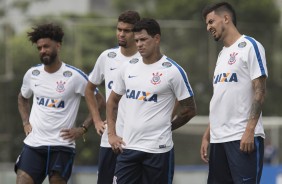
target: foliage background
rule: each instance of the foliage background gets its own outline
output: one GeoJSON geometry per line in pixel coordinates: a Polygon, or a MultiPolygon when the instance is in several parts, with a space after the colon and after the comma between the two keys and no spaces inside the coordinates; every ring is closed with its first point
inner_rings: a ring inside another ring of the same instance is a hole
{"type": "MultiPolygon", "coordinates": [[[[207,33],[201,14],[202,8],[209,2],[216,1],[198,0],[178,0],[174,1],[168,0],[133,0],[129,2],[124,0],[114,0],[111,5],[116,15],[110,18],[93,12],[84,15],[68,14],[58,16],[26,17],[26,24],[31,25],[46,22],[56,22],[64,27],[65,34],[61,56],[64,62],[71,64],[89,73],[92,69],[99,54],[104,50],[116,46],[115,32],[116,18],[121,11],[132,9],[139,11],[142,17],[152,17],[158,20],[162,28],[162,52],[177,62],[187,71],[195,95],[199,115],[208,115],[209,100],[212,94],[212,76],[217,54],[223,46],[215,42],[207,33]]],[[[0,72],[4,71],[4,61],[8,60],[13,66],[12,70],[13,76],[0,81],[1,94],[0,119],[1,124],[0,135],[0,162],[14,162],[21,150],[24,137],[21,120],[17,108],[17,96],[21,86],[22,78],[27,69],[39,62],[37,50],[26,38],[26,31],[18,33],[14,31],[8,21],[1,24],[0,47],[1,65],[0,72]]],[[[237,12],[238,26],[241,33],[252,36],[262,43],[265,48],[269,74],[267,85],[268,90],[263,112],[264,116],[282,116],[281,105],[282,78],[281,47],[282,42],[280,20],[280,11],[273,1],[267,0],[230,0],[237,12]]],[[[174,134],[176,146],[176,164],[202,164],[198,154],[201,139],[201,135],[180,135],[174,134]]],[[[89,165],[96,165],[100,138],[92,128],[87,135],[87,143],[77,140],[77,155],[76,164],[89,165]]],[[[80,112],[76,123],[81,123],[88,113],[84,99],[82,100],[80,112]]],[[[33,0],[25,0],[24,3],[14,3],[14,8],[21,9],[23,16],[28,6],[30,6],[33,0]]],[[[0,7],[0,19],[4,19],[4,12],[0,7]]],[[[99,90],[104,91],[103,85],[99,90]]]]}

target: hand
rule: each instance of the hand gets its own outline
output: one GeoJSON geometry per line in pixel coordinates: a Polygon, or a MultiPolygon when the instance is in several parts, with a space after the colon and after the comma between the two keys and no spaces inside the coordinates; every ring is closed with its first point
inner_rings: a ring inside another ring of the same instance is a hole
{"type": "Polygon", "coordinates": [[[254,131],[248,131],[246,130],[243,135],[240,142],[240,150],[247,153],[250,153],[254,151],[254,131]]]}
{"type": "Polygon", "coordinates": [[[101,121],[94,123],[94,124],[97,134],[101,136],[104,132],[106,128],[106,123],[107,125],[106,119],[105,121],[101,121]]]}
{"type": "Polygon", "coordinates": [[[32,131],[32,127],[30,123],[27,123],[23,125],[24,127],[24,131],[26,136],[32,131]]]}
{"type": "Polygon", "coordinates": [[[123,150],[122,145],[126,146],[124,145],[126,145],[124,141],[123,142],[122,138],[116,135],[109,134],[111,135],[108,135],[109,142],[112,148],[113,152],[117,154],[122,153],[123,150]]]}
{"type": "Polygon", "coordinates": [[[200,152],[201,158],[205,163],[208,163],[209,162],[208,155],[208,151],[209,141],[207,139],[203,138],[202,140],[200,152]]]}
{"type": "Polygon", "coordinates": [[[72,141],[80,137],[84,134],[84,132],[83,128],[79,127],[75,128],[67,129],[63,129],[59,132],[61,132],[60,136],[65,140],[69,139],[69,141],[72,141]]]}

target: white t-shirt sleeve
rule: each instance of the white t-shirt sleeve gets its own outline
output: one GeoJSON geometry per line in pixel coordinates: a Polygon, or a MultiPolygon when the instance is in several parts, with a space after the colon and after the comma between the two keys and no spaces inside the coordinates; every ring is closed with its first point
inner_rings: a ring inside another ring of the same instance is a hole
{"type": "Polygon", "coordinates": [[[75,93],[80,94],[82,96],[84,96],[86,86],[88,81],[87,76],[84,72],[80,71],[77,75],[77,79],[75,81],[75,93]]]}
{"type": "Polygon", "coordinates": [[[30,80],[31,82],[30,78],[31,74],[30,75],[30,70],[26,72],[24,76],[23,81],[21,88],[21,92],[22,96],[28,99],[33,95],[33,92],[30,86],[30,80]]]}
{"type": "Polygon", "coordinates": [[[178,65],[176,70],[174,70],[174,73],[170,76],[174,76],[171,78],[171,82],[170,84],[175,95],[178,100],[179,101],[190,97],[194,95],[191,87],[186,73],[183,69],[183,68],[178,65]]]}
{"type": "Polygon", "coordinates": [[[126,70],[128,65],[124,65],[126,64],[122,65],[117,74],[116,73],[116,78],[114,83],[113,86],[112,90],[116,93],[120,95],[121,95],[125,94],[126,90],[125,81],[126,70]]]}
{"type": "Polygon", "coordinates": [[[261,76],[268,76],[268,73],[266,65],[265,51],[262,45],[254,40],[251,41],[252,46],[249,51],[248,58],[248,66],[250,74],[250,77],[252,80],[257,78],[261,76]]]}
{"type": "Polygon", "coordinates": [[[105,52],[103,52],[98,58],[95,64],[94,68],[90,74],[89,77],[89,81],[94,84],[96,85],[100,85],[104,80],[105,76],[105,52]]]}

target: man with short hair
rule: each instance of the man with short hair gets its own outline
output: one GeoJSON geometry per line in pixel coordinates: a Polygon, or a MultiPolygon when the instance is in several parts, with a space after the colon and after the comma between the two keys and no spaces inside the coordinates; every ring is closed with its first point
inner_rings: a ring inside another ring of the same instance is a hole
{"type": "MultiPolygon", "coordinates": [[[[98,184],[112,184],[116,162],[117,155],[112,150],[110,145],[108,141],[107,128],[107,122],[102,120],[99,112],[97,107],[96,100],[93,94],[93,92],[97,86],[101,84],[105,81],[106,99],[108,99],[116,78],[116,74],[123,64],[128,64],[129,61],[136,61],[140,55],[137,50],[132,30],[135,23],[140,20],[139,12],[128,10],[119,14],[116,30],[116,35],[118,43],[118,46],[110,49],[108,49],[101,53],[95,64],[94,68],[89,77],[89,81],[86,88],[85,94],[87,103],[93,118],[93,119],[97,133],[102,136],[101,141],[99,152],[98,171],[98,184]]],[[[123,117],[125,113],[124,102],[125,101],[121,100],[119,105],[119,109],[117,117],[117,129],[118,135],[122,136],[123,126],[123,117]]]]}
{"type": "Polygon", "coordinates": [[[128,64],[121,68],[116,78],[114,87],[107,102],[107,112],[108,132],[109,142],[114,152],[119,153],[115,170],[115,174],[114,183],[122,184],[149,183],[172,184],[172,176],[171,170],[175,167],[172,159],[173,149],[172,131],[184,125],[192,118],[196,115],[196,108],[193,91],[190,85],[185,71],[174,61],[160,52],[161,31],[159,24],[153,19],[142,19],[135,24],[133,29],[135,42],[141,57],[136,60],[131,60],[128,64]],[[124,119],[124,128],[122,137],[120,137],[116,130],[116,114],[119,109],[118,104],[123,94],[126,112],[124,119]],[[180,110],[176,117],[171,121],[171,117],[176,99],[178,101],[180,110]]]}
{"type": "Polygon", "coordinates": [[[266,90],[266,79],[268,75],[266,64],[265,51],[263,47],[258,41],[251,37],[241,34],[236,27],[236,16],[235,11],[229,3],[225,2],[220,2],[206,7],[202,13],[204,19],[207,27],[207,31],[211,33],[215,41],[222,41],[224,46],[218,57],[214,73],[213,84],[214,92],[210,104],[209,125],[203,136],[200,153],[203,160],[209,164],[209,169],[208,184],[224,184],[259,183],[261,177],[263,165],[264,143],[265,135],[262,120],[262,106],[264,101],[266,90]],[[210,153],[208,159],[208,147],[210,146],[210,153]]]}

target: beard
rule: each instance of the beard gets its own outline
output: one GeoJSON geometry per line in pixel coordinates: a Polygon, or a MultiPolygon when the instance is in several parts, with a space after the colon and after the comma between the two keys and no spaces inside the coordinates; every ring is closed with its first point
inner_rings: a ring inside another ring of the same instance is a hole
{"type": "Polygon", "coordinates": [[[49,55],[44,55],[40,57],[41,62],[45,65],[50,65],[55,62],[55,61],[57,57],[57,52],[53,52],[49,55]]]}
{"type": "Polygon", "coordinates": [[[215,41],[222,41],[224,32],[225,32],[225,28],[223,27],[222,26],[220,34],[215,37],[214,38],[215,41]]]}
{"type": "Polygon", "coordinates": [[[215,42],[216,41],[219,41],[220,37],[214,37],[215,42]]]}
{"type": "Polygon", "coordinates": [[[122,47],[125,47],[126,49],[127,45],[127,42],[118,41],[118,45],[122,47]]]}

